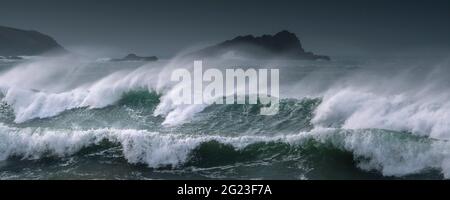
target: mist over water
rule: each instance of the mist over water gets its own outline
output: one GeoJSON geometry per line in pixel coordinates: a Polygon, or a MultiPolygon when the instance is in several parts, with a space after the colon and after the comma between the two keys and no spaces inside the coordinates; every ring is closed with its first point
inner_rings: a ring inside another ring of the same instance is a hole
{"type": "Polygon", "coordinates": [[[412,178],[437,179],[450,178],[450,90],[450,60],[446,58],[419,58],[361,59],[337,58],[330,62],[317,61],[255,60],[225,56],[221,58],[204,60],[203,68],[278,68],[280,72],[280,112],[273,116],[258,115],[261,105],[176,105],[178,83],[169,81],[173,70],[179,68],[193,69],[193,61],[180,57],[154,62],[111,62],[106,59],[89,58],[72,55],[56,57],[35,57],[15,62],[1,61],[0,68],[0,179],[77,179],[81,178],[122,179],[224,178],[229,179],[251,178],[257,179],[356,179],[412,178]]]}

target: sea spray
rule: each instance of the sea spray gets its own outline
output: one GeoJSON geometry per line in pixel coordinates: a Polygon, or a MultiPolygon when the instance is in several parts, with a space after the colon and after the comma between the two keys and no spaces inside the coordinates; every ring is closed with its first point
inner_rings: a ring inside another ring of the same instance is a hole
{"type": "Polygon", "coordinates": [[[192,62],[174,59],[152,63],[132,63],[127,66],[121,64],[95,61],[72,61],[72,59],[35,58],[0,72],[0,85],[2,102],[0,142],[2,178],[15,177],[30,178],[63,177],[73,173],[75,177],[101,177],[110,178],[115,176],[95,169],[107,166],[118,171],[118,177],[153,178],[195,177],[200,178],[292,178],[296,179],[347,178],[449,178],[448,122],[448,73],[448,62],[432,61],[425,64],[412,61],[363,63],[358,64],[335,61],[327,63],[239,60],[213,60],[207,65],[225,68],[241,62],[247,66],[280,66],[280,109],[277,115],[269,116],[258,115],[259,105],[203,105],[170,107],[158,110],[171,101],[167,96],[176,91],[175,85],[168,80],[173,69],[183,67],[191,71],[192,62]],[[190,117],[173,118],[174,126],[168,127],[163,125],[169,115],[190,117]],[[41,74],[38,69],[50,65],[47,74],[41,74]],[[61,77],[71,77],[66,83],[61,77]],[[272,173],[250,173],[263,171],[272,173]],[[59,173],[52,172],[58,168],[59,173]]]}

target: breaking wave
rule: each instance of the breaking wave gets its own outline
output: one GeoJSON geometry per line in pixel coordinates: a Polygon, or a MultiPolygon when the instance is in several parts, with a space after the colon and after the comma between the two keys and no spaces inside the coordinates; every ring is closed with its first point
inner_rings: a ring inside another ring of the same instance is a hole
{"type": "MultiPolygon", "coordinates": [[[[281,84],[280,112],[273,116],[258,115],[261,105],[175,105],[177,86],[168,79],[171,69],[182,67],[190,69],[192,64],[175,59],[150,63],[115,63],[76,59],[69,56],[49,59],[40,58],[30,59],[11,68],[0,70],[0,160],[5,162],[17,159],[25,161],[89,156],[91,151],[99,153],[112,149],[115,157],[124,158],[127,164],[144,165],[149,169],[159,170],[170,169],[173,173],[178,170],[213,171],[205,177],[246,177],[237,171],[259,166],[259,170],[269,166],[274,170],[300,174],[296,178],[323,178],[327,174],[337,174],[352,168],[348,174],[356,174],[357,178],[373,173],[390,177],[404,177],[421,174],[437,174],[430,177],[450,178],[450,145],[447,141],[450,137],[450,97],[448,76],[450,72],[447,61],[420,63],[416,66],[398,67],[413,63],[362,63],[357,68],[346,62],[338,62],[329,64],[299,63],[280,63],[274,61],[265,65],[280,66],[281,84]],[[217,167],[225,171],[234,169],[227,174],[215,171],[217,167]]],[[[233,64],[221,60],[209,62],[211,66],[228,66],[233,64]]]]}
{"type": "Polygon", "coordinates": [[[0,159],[4,160],[11,157],[18,157],[22,159],[38,159],[50,156],[62,157],[73,155],[86,148],[96,146],[100,149],[109,147],[108,145],[100,146],[105,142],[120,146],[123,157],[130,163],[142,163],[152,168],[167,167],[177,168],[188,165],[206,166],[211,167],[242,162],[266,160],[270,161],[287,160],[311,162],[313,164],[320,161],[320,156],[330,156],[325,154],[327,150],[348,152],[352,154],[358,166],[365,170],[376,170],[387,176],[401,176],[423,172],[429,170],[439,170],[447,179],[450,174],[449,151],[450,143],[413,136],[405,133],[381,130],[371,130],[319,129],[295,134],[263,136],[253,135],[229,136],[207,135],[167,134],[142,130],[124,129],[61,130],[54,130],[38,128],[12,128],[1,124],[0,129],[0,159]]]}

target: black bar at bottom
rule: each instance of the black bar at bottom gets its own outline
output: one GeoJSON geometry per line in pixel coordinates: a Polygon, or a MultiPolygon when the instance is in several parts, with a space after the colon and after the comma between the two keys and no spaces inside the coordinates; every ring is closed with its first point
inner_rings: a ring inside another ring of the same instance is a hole
{"type": "Polygon", "coordinates": [[[125,197],[129,199],[133,197],[148,199],[158,199],[162,197],[169,199],[277,199],[281,197],[284,199],[303,199],[307,197],[319,198],[332,196],[337,197],[343,197],[353,199],[359,199],[363,197],[388,197],[394,195],[417,197],[428,197],[441,193],[445,195],[450,187],[450,182],[446,181],[249,181],[241,180],[205,181],[181,180],[173,181],[159,180],[157,181],[0,181],[0,192],[4,194],[8,193],[17,196],[25,195],[34,197],[38,196],[66,198],[67,197],[76,197],[80,198],[87,197],[125,197]]]}

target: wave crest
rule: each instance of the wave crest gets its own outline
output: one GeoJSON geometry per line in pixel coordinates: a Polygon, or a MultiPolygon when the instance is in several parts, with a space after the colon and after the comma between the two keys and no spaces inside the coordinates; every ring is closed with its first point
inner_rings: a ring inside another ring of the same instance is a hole
{"type": "MultiPolygon", "coordinates": [[[[404,133],[372,129],[358,131],[334,129],[315,129],[311,131],[287,135],[264,135],[259,136],[253,135],[230,136],[169,134],[141,130],[125,129],[56,130],[37,128],[13,128],[2,125],[0,129],[0,159],[4,160],[10,157],[20,157],[24,159],[37,159],[48,156],[55,156],[60,157],[72,155],[86,147],[98,145],[104,140],[121,146],[123,156],[131,163],[144,163],[150,167],[154,168],[171,166],[176,168],[182,165],[193,164],[202,159],[202,165],[210,166],[217,162],[207,154],[217,150],[223,156],[230,156],[220,160],[221,164],[225,162],[236,162],[248,160],[273,159],[280,156],[286,159],[302,159],[310,157],[316,153],[320,159],[320,152],[317,148],[322,149],[330,147],[352,153],[361,169],[368,170],[378,170],[385,176],[401,176],[418,173],[433,169],[441,171],[446,178],[450,178],[450,151],[446,150],[450,148],[450,142],[434,140],[412,136],[404,133]]],[[[317,162],[313,160],[308,162],[317,162]]]]}

